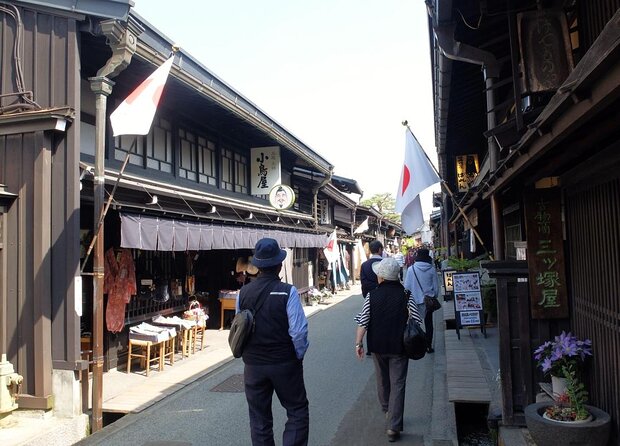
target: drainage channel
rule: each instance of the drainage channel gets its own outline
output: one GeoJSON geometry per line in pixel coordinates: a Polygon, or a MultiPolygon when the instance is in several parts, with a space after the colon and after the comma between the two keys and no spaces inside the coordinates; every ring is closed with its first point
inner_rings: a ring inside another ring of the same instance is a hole
{"type": "Polygon", "coordinates": [[[459,446],[495,446],[496,444],[490,431],[487,423],[488,409],[488,404],[455,403],[455,408],[458,442],[459,446]]]}

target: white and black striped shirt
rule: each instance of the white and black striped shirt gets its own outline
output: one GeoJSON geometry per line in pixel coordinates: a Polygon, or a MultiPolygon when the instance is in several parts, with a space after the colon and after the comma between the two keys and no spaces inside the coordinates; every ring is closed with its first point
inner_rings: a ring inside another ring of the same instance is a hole
{"type": "MultiPolygon", "coordinates": [[[[357,324],[362,327],[367,328],[370,320],[370,292],[365,296],[363,306],[361,312],[354,318],[357,324]]],[[[422,319],[412,295],[410,294],[407,301],[407,307],[409,318],[413,318],[415,320],[420,324],[422,324],[422,319]]]]}

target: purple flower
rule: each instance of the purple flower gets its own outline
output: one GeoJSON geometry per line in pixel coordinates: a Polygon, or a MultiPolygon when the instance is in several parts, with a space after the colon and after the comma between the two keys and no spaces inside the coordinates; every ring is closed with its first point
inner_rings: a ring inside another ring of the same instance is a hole
{"type": "Polygon", "coordinates": [[[588,339],[581,341],[573,333],[563,331],[559,336],[554,337],[554,341],[546,341],[534,351],[534,358],[544,373],[550,372],[555,373],[561,372],[562,368],[569,365],[578,365],[578,360],[585,361],[586,357],[592,355],[592,342],[588,339]]]}

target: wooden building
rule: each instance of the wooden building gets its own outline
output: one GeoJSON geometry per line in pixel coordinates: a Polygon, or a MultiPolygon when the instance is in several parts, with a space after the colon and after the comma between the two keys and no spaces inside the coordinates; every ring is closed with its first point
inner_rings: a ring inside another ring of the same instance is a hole
{"type": "MultiPolygon", "coordinates": [[[[532,402],[542,377],[532,358],[533,349],[565,328],[593,341],[594,355],[586,370],[591,403],[612,414],[615,443],[620,437],[620,330],[618,286],[620,279],[620,243],[618,239],[620,183],[618,175],[620,132],[618,121],[620,109],[620,2],[616,0],[507,0],[473,1],[428,0],[430,38],[433,76],[436,141],[441,175],[459,193],[457,199],[497,262],[488,264],[509,286],[498,291],[504,423],[519,423],[524,406],[532,402]],[[543,271],[543,251],[552,252],[553,272],[557,286],[541,289],[539,276],[543,271]]],[[[469,258],[485,252],[478,243],[474,251],[469,249],[467,224],[448,200],[444,197],[442,221],[443,238],[469,258]]]]}
{"type": "MultiPolygon", "coordinates": [[[[317,223],[317,194],[332,179],[332,165],[184,51],[178,50],[149,135],[113,137],[107,118],[121,101],[171,55],[172,42],[131,10],[131,0],[96,0],[77,7],[70,2],[36,1],[5,3],[0,8],[1,73],[0,120],[0,341],[0,349],[23,377],[19,407],[50,410],[69,418],[82,412],[78,372],[89,366],[81,354],[81,339],[88,345],[93,307],[92,262],[85,256],[99,213],[92,194],[96,188],[96,143],[99,130],[104,138],[102,183],[112,203],[104,222],[104,249],[129,249],[140,277],[178,283],[194,269],[196,293],[208,309],[213,326],[221,325],[218,292],[240,286],[238,264],[246,262],[257,239],[266,236],[276,238],[289,252],[288,278],[302,291],[315,283],[319,248],[324,248],[328,235],[317,223]],[[279,208],[269,203],[269,190],[255,191],[252,170],[261,152],[277,153],[281,184],[289,186],[297,197],[292,206],[279,208]],[[321,174],[302,179],[294,173],[301,168],[321,174]],[[96,117],[103,102],[106,124],[99,128],[96,117]],[[121,175],[123,161],[128,155],[128,165],[121,175]]],[[[187,290],[156,302],[147,295],[133,297],[125,310],[124,328],[118,332],[106,331],[104,343],[105,369],[115,368],[126,361],[128,325],[185,309],[190,294],[187,290]]]]}

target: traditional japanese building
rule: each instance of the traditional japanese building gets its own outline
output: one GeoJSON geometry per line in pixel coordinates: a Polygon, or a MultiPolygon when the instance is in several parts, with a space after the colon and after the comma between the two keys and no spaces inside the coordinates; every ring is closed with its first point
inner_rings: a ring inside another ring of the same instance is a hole
{"type": "Polygon", "coordinates": [[[24,379],[18,401],[19,407],[46,410],[68,418],[83,413],[79,373],[89,367],[81,350],[88,350],[97,317],[102,317],[104,328],[103,350],[105,371],[126,364],[128,327],[157,315],[169,315],[184,311],[190,298],[198,298],[210,315],[209,328],[224,326],[233,315],[224,311],[222,297],[239,288],[251,273],[247,265],[255,242],[262,237],[274,237],[288,253],[285,276],[304,293],[316,282],[318,254],[329,238],[317,219],[317,197],[321,188],[328,187],[334,166],[187,53],[175,48],[167,37],[131,10],[132,1],[100,0],[76,6],[54,1],[24,1],[0,5],[2,53],[0,64],[2,76],[0,110],[0,350],[24,379]],[[120,324],[110,324],[109,299],[97,310],[92,281],[100,270],[89,253],[104,202],[110,202],[103,222],[103,252],[109,252],[111,261],[123,250],[135,267],[137,292],[120,311],[120,324]],[[152,127],[146,136],[113,136],[107,117],[133,90],[172,55],[174,59],[152,127]],[[301,179],[296,170],[312,171],[319,174],[301,179]],[[160,282],[166,292],[153,292],[160,282]]]}
{"type": "Polygon", "coordinates": [[[620,248],[617,235],[620,224],[619,134],[620,88],[620,3],[616,0],[542,0],[474,1],[429,0],[428,4],[433,81],[436,143],[441,175],[457,193],[457,201],[469,217],[466,221],[445,195],[441,219],[443,239],[468,258],[489,252],[497,262],[485,264],[503,284],[498,294],[504,423],[521,424],[524,407],[533,401],[542,377],[532,357],[533,349],[565,329],[592,340],[595,355],[585,369],[591,403],[612,414],[615,443],[620,437],[620,362],[619,300],[618,295],[620,248]],[[469,243],[474,227],[481,235],[484,245],[469,243]]]}

